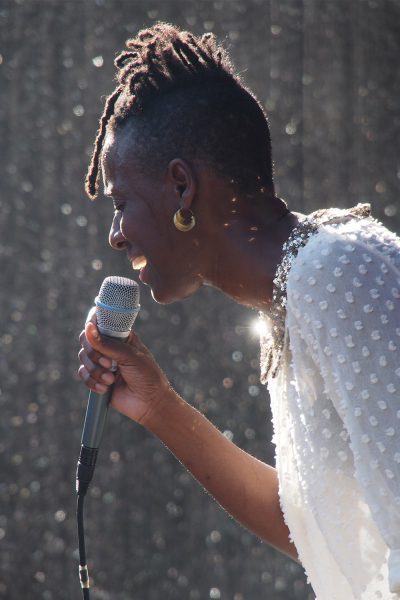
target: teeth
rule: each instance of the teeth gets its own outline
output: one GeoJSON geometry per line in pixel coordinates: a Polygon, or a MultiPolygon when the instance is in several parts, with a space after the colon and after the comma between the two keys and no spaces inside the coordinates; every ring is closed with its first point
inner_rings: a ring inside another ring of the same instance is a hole
{"type": "Polygon", "coordinates": [[[135,270],[139,270],[145,267],[147,263],[147,261],[146,257],[142,255],[143,256],[136,257],[132,262],[132,268],[135,270]]]}

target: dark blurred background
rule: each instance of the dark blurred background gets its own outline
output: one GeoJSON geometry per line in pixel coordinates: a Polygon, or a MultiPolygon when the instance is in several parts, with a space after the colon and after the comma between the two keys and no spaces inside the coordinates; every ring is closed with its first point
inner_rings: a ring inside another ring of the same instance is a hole
{"type": "MultiPolygon", "coordinates": [[[[400,228],[399,186],[400,182],[400,1],[363,0],[0,0],[0,132],[1,138],[0,317],[0,598],[62,600],[79,597],[74,481],[87,393],[76,377],[79,332],[104,276],[112,274],[134,276],[125,258],[107,247],[107,233],[113,209],[104,198],[92,203],[84,197],[83,181],[105,95],[113,91],[113,59],[128,37],[158,20],[167,20],[198,33],[211,30],[224,41],[245,81],[256,93],[269,114],[273,141],[277,191],[295,211],[309,212],[317,208],[371,202],[375,216],[397,232],[400,228]]],[[[109,416],[95,476],[86,505],[87,541],[93,600],[221,599],[226,600],[309,600],[314,597],[299,566],[269,548],[230,519],[191,478],[162,445],[139,426],[114,413],[109,416]]],[[[259,384],[259,342],[251,326],[257,315],[208,288],[183,303],[160,307],[142,288],[142,308],[136,327],[179,391],[239,445],[264,460],[274,462],[267,391],[259,384]]]]}

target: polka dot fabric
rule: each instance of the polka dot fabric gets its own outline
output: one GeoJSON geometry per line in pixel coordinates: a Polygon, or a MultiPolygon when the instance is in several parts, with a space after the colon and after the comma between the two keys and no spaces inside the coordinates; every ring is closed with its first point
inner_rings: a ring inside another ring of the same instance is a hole
{"type": "Polygon", "coordinates": [[[320,226],[298,253],[287,276],[286,328],[280,368],[274,379],[269,380],[276,449],[276,465],[279,473],[281,502],[286,521],[306,572],[319,600],[393,600],[400,597],[400,240],[372,218],[362,218],[320,226]]]}

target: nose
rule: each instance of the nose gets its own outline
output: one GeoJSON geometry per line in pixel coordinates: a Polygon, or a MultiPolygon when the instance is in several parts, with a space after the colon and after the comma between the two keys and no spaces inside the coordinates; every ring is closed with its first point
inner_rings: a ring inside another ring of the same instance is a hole
{"type": "Polygon", "coordinates": [[[109,236],[109,243],[114,249],[119,250],[124,250],[128,243],[121,230],[120,225],[122,214],[119,212],[114,215],[112,224],[110,229],[109,236]]]}

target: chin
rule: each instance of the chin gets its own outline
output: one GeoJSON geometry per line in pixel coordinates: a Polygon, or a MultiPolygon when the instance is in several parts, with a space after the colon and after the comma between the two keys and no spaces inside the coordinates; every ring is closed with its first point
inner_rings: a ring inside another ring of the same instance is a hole
{"type": "Polygon", "coordinates": [[[190,286],[181,287],[165,286],[157,285],[151,286],[151,294],[153,298],[157,303],[167,305],[165,304],[169,304],[186,299],[193,295],[201,286],[201,282],[195,282],[197,283],[190,286]]]}

